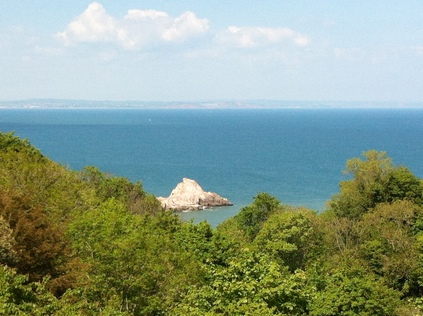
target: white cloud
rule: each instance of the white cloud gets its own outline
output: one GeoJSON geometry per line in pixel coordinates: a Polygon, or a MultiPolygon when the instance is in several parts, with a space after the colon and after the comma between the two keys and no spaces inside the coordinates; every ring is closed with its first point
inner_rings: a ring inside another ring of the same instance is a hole
{"type": "Polygon", "coordinates": [[[107,42],[116,40],[116,37],[118,28],[117,21],[107,13],[101,4],[94,2],[88,6],[88,8],[78,17],[68,25],[65,31],[57,34],[57,37],[63,40],[68,46],[80,42],[107,42]]]}
{"type": "Polygon", "coordinates": [[[290,41],[297,46],[307,46],[310,42],[308,38],[305,36],[296,32],[289,28],[276,28],[254,27],[244,27],[230,26],[224,31],[216,35],[216,42],[221,45],[242,48],[251,48],[280,43],[286,41],[290,41]]]}
{"type": "MultiPolygon", "coordinates": [[[[187,11],[176,17],[172,17],[167,13],[162,11],[133,9],[129,10],[126,15],[120,18],[111,16],[99,2],[92,2],[84,12],[67,25],[65,30],[56,34],[56,37],[69,47],[81,43],[110,43],[122,47],[127,50],[137,50],[165,43],[178,43],[186,41],[196,36],[207,33],[209,29],[209,20],[198,18],[193,12],[187,11]]],[[[290,44],[296,47],[304,47],[309,45],[310,39],[306,36],[286,27],[275,28],[259,27],[245,27],[231,26],[224,30],[216,33],[212,44],[222,48],[256,48],[290,44]]]]}
{"type": "Polygon", "coordinates": [[[124,17],[127,19],[132,20],[139,20],[137,21],[146,20],[154,20],[162,18],[169,18],[169,15],[165,12],[153,10],[148,10],[130,9],[132,10],[128,10],[128,14],[124,17]]]}
{"type": "Polygon", "coordinates": [[[174,20],[172,26],[165,30],[163,34],[163,38],[167,41],[182,41],[189,37],[206,32],[208,29],[208,21],[203,19],[203,20],[197,18],[194,13],[190,12],[186,12],[174,20]]]}
{"type": "Polygon", "coordinates": [[[93,43],[97,42],[112,43],[120,45],[126,49],[140,49],[146,46],[151,45],[168,42],[181,42],[198,35],[207,32],[209,24],[207,19],[199,19],[193,12],[186,12],[175,18],[170,16],[165,12],[153,10],[137,10],[139,9],[128,10],[127,15],[120,19],[112,17],[107,12],[101,4],[97,2],[92,2],[84,12],[73,21],[69,23],[64,31],[56,34],[57,38],[61,40],[67,45],[71,46],[80,43],[93,43]]]}

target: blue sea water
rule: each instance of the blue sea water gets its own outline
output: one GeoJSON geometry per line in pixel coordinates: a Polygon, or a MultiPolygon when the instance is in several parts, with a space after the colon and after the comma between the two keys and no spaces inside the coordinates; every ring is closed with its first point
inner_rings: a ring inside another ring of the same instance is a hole
{"type": "Polygon", "coordinates": [[[319,211],[324,209],[325,204],[339,189],[338,184],[344,177],[342,173],[347,159],[360,156],[362,152],[371,149],[386,151],[396,165],[407,165],[418,177],[423,177],[423,110],[389,109],[368,110],[360,109],[334,109],[316,110],[306,109],[245,110],[95,110],[1,109],[0,114],[0,132],[15,131],[16,135],[28,139],[47,156],[77,171],[88,165],[98,166],[101,170],[136,181],[141,180],[146,191],[153,193],[157,196],[168,196],[173,188],[185,177],[197,180],[204,190],[216,192],[232,201],[234,206],[181,214],[185,219],[208,220],[213,226],[236,214],[243,206],[248,205],[259,192],[267,192],[277,197],[285,204],[302,205],[319,211]]]}

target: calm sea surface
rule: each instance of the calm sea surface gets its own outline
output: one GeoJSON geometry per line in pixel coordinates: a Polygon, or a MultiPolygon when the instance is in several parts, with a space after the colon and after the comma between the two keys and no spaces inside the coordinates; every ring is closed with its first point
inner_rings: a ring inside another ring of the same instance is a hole
{"type": "Polygon", "coordinates": [[[11,110],[1,109],[0,114],[0,128],[2,132],[15,131],[16,135],[27,138],[46,155],[72,169],[79,170],[88,165],[98,166],[101,170],[136,181],[141,180],[146,191],[153,193],[157,196],[167,196],[184,176],[197,180],[204,190],[216,192],[232,201],[235,206],[181,214],[186,219],[194,217],[196,221],[207,220],[214,226],[238,212],[241,207],[249,204],[258,192],[267,192],[279,198],[283,203],[306,206],[318,210],[323,210],[326,201],[338,191],[338,185],[347,159],[358,156],[364,151],[371,149],[386,151],[396,164],[407,165],[418,177],[423,177],[423,110],[301,110],[297,109],[269,110],[40,110],[11,110]]]}

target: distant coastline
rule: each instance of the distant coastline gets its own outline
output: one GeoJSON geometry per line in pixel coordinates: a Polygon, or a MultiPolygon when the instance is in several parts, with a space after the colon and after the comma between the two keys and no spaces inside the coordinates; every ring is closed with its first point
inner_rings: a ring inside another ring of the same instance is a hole
{"type": "Polygon", "coordinates": [[[27,100],[4,101],[0,101],[0,109],[164,109],[168,110],[173,109],[339,109],[423,109],[423,102],[387,102],[379,101],[375,102],[369,101],[300,101],[278,100],[227,100],[205,101],[166,101],[162,102],[158,101],[101,101],[83,100],[61,99],[25,99],[27,100]]]}

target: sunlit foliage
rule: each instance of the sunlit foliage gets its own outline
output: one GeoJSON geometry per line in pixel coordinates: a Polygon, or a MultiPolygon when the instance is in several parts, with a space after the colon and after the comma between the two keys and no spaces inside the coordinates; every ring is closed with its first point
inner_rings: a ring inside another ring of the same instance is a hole
{"type": "Polygon", "coordinates": [[[95,167],[87,167],[81,171],[73,171],[50,160],[26,140],[22,140],[10,133],[0,133],[0,315],[263,315],[421,315],[423,304],[423,183],[407,167],[395,166],[385,152],[370,151],[347,162],[348,179],[340,183],[340,192],[330,200],[328,210],[320,214],[304,208],[285,205],[268,193],[258,193],[251,204],[240,210],[239,214],[214,228],[207,223],[182,222],[178,216],[162,208],[154,196],[145,192],[141,183],[104,173],[95,167]]]}

